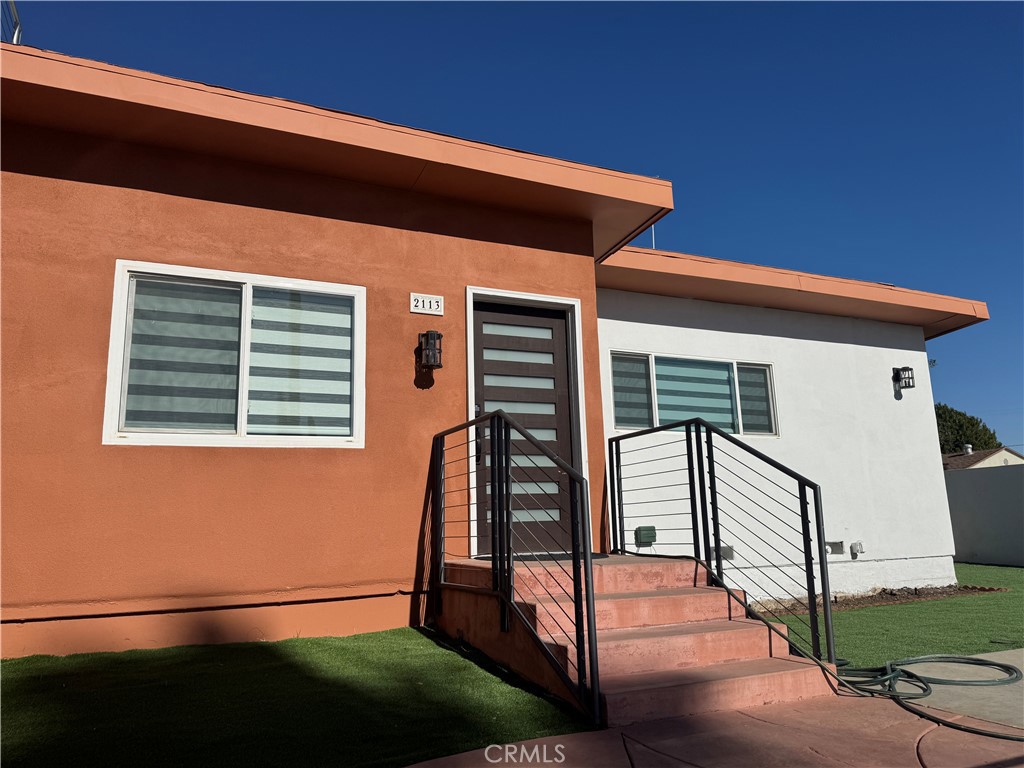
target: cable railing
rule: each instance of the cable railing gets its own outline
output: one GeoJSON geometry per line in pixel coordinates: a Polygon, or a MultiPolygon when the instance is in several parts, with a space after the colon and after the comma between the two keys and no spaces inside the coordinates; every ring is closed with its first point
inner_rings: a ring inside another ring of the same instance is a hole
{"type": "Polygon", "coordinates": [[[4,42],[15,44],[20,44],[22,36],[22,27],[17,9],[14,0],[0,0],[0,38],[4,42]]]}
{"type": "Polygon", "coordinates": [[[724,588],[745,607],[748,616],[764,621],[772,631],[786,638],[792,652],[834,664],[835,658],[820,486],[704,420],[696,418],[614,437],[609,440],[610,494],[613,550],[620,553],[696,559],[705,565],[711,581],[724,588]]]}
{"type": "Polygon", "coordinates": [[[599,690],[587,483],[584,477],[511,417],[499,410],[439,433],[433,439],[431,466],[431,592],[435,616],[444,612],[442,588],[464,589],[498,596],[498,621],[503,632],[509,632],[511,621],[519,621],[530,633],[540,650],[586,712],[599,722],[599,690]],[[489,584],[469,583],[459,575],[479,563],[489,564],[489,584]]]}

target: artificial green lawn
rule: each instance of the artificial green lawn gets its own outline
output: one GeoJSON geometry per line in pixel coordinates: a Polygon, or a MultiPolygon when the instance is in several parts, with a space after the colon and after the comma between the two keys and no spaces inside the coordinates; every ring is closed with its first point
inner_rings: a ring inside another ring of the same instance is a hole
{"type": "Polygon", "coordinates": [[[986,593],[840,611],[832,614],[837,656],[849,660],[852,667],[881,666],[887,661],[930,654],[972,655],[1024,647],[1024,568],[955,564],[958,582],[963,585],[1008,588],[1006,592],[986,593]]]}
{"type": "MultiPolygon", "coordinates": [[[[588,729],[586,721],[567,706],[538,695],[476,654],[451,648],[442,638],[410,628],[345,638],[296,639],[283,642],[204,646],[63,657],[37,656],[0,663],[2,758],[4,765],[179,765],[399,766],[484,746],[588,729]]],[[[835,612],[836,651],[854,666],[875,666],[894,659],[936,653],[965,655],[1024,647],[1024,569],[957,564],[960,584],[1006,587],[1007,591],[835,612]]]]}
{"type": "Polygon", "coordinates": [[[175,765],[400,766],[484,746],[588,729],[586,721],[569,707],[536,694],[474,653],[455,649],[440,637],[409,628],[344,638],[295,639],[280,642],[205,646],[56,657],[40,656],[4,661],[0,667],[2,694],[2,760],[5,767],[23,765],[175,765]]]}

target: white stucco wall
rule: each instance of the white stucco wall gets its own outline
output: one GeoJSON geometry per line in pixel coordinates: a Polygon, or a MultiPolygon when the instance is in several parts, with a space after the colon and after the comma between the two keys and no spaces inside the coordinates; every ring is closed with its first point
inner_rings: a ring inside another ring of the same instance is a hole
{"type": "MultiPolygon", "coordinates": [[[[610,356],[613,351],[649,353],[681,357],[771,364],[779,434],[775,436],[739,436],[742,440],[822,486],[827,541],[843,540],[845,554],[828,558],[833,593],[859,593],[883,587],[945,585],[956,581],[952,565],[953,541],[935,420],[927,356],[921,329],[896,324],[681,299],[601,289],[598,293],[599,334],[606,437],[628,433],[614,428],[610,356]],[[895,398],[891,378],[893,367],[912,366],[917,386],[895,398]],[[852,541],[863,541],[865,552],[854,559],[848,549],[852,541]]],[[[679,439],[678,433],[663,433],[662,440],[679,439]]],[[[648,522],[667,527],[664,519],[648,522]]]]}

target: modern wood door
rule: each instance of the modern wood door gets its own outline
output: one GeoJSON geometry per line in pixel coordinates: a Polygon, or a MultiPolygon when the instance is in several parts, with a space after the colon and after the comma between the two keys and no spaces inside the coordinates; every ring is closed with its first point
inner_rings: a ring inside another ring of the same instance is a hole
{"type": "MultiPolygon", "coordinates": [[[[571,400],[575,393],[569,363],[568,325],[566,311],[478,302],[474,306],[476,412],[480,414],[502,409],[571,466],[574,455],[574,415],[577,411],[571,400]]],[[[513,431],[510,453],[512,484],[510,494],[513,526],[513,546],[517,552],[561,552],[569,548],[569,485],[565,475],[552,461],[513,431]]],[[[477,553],[484,554],[491,551],[489,455],[484,456],[477,468],[477,553]]],[[[481,443],[486,453],[487,439],[481,443]]]]}

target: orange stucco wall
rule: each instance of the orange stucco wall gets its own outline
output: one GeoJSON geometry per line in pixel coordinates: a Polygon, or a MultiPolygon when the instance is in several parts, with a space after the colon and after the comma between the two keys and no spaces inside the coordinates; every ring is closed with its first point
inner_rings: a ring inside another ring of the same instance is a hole
{"type": "Polygon", "coordinates": [[[465,287],[471,285],[581,298],[588,443],[595,538],[600,538],[603,449],[591,225],[522,215],[330,178],[7,123],[2,131],[2,655],[164,645],[190,641],[183,616],[204,627],[202,637],[231,640],[364,631],[406,623],[417,614],[420,541],[431,434],[467,418],[465,287]],[[101,445],[101,432],[115,260],[122,258],[363,285],[367,290],[366,449],[183,448],[101,445]],[[419,332],[435,327],[445,334],[444,365],[430,390],[414,386],[413,350],[419,332]],[[446,315],[440,318],[409,314],[409,291],[445,295],[446,315]]]}

